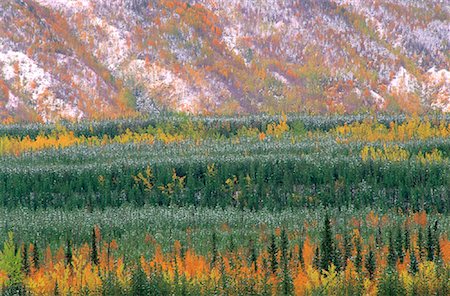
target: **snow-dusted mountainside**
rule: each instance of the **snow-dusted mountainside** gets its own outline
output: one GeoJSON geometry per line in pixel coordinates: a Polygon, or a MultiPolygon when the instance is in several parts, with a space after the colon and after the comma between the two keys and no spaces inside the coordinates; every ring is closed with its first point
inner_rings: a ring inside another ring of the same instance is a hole
{"type": "Polygon", "coordinates": [[[136,112],[154,112],[163,108],[195,112],[215,112],[222,113],[272,111],[351,112],[370,109],[404,110],[411,113],[435,108],[450,113],[450,6],[446,1],[434,0],[419,1],[405,0],[302,0],[202,0],[180,1],[158,0],[1,0],[0,5],[0,120],[31,120],[54,121],[62,118],[74,120],[88,118],[124,116],[136,112]]]}

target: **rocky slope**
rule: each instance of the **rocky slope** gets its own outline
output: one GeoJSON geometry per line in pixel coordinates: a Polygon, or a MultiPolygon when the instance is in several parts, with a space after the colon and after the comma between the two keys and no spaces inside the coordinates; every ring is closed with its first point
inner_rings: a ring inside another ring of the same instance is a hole
{"type": "Polygon", "coordinates": [[[348,112],[372,109],[417,112],[435,109],[450,112],[450,5],[440,0],[414,1],[400,0],[320,0],[289,1],[275,0],[215,0],[179,1],[157,0],[2,0],[0,4],[0,121],[29,120],[54,121],[59,119],[108,118],[169,109],[205,113],[214,112],[223,113],[273,111],[348,112]]]}

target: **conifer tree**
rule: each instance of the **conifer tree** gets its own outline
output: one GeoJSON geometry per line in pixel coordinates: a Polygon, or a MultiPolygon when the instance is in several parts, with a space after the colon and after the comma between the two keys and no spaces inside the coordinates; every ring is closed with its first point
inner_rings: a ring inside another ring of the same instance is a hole
{"type": "Polygon", "coordinates": [[[211,266],[215,266],[218,257],[217,244],[217,235],[215,231],[212,234],[212,240],[211,238],[212,248],[212,253],[211,266]]]}
{"type": "Polygon", "coordinates": [[[91,261],[94,265],[98,265],[99,261],[98,255],[97,244],[95,230],[93,227],[92,231],[91,252],[91,261]]]}
{"type": "Polygon", "coordinates": [[[397,256],[401,263],[403,263],[404,257],[403,245],[404,243],[402,234],[400,226],[397,226],[396,236],[395,243],[395,251],[397,256]]]}
{"type": "Polygon", "coordinates": [[[300,264],[301,268],[303,268],[304,270],[305,267],[303,255],[303,243],[300,243],[299,246],[298,251],[299,249],[298,256],[298,261],[300,264]]]}
{"type": "Polygon", "coordinates": [[[28,254],[28,249],[26,244],[23,244],[22,247],[22,271],[25,275],[29,275],[30,272],[30,268],[28,254]]]}
{"type": "Polygon", "coordinates": [[[410,257],[409,272],[414,275],[418,272],[418,262],[414,251],[412,250],[410,253],[410,257]]]}
{"type": "Polygon", "coordinates": [[[278,263],[277,259],[278,249],[276,242],[275,234],[273,232],[271,235],[271,240],[270,244],[268,248],[270,269],[272,273],[272,274],[276,274],[278,267],[278,263]]]}
{"type": "Polygon", "coordinates": [[[405,227],[404,240],[404,250],[406,251],[411,249],[411,242],[409,228],[407,227],[405,227]]]}
{"type": "Polygon", "coordinates": [[[315,268],[319,270],[321,269],[320,262],[321,262],[320,255],[320,250],[318,246],[317,246],[315,250],[314,256],[313,259],[313,263],[312,261],[314,268],[315,268]]]}
{"type": "Polygon", "coordinates": [[[40,262],[38,246],[36,242],[35,242],[33,246],[32,259],[33,268],[37,270],[40,266],[40,262]]]}
{"type": "Polygon", "coordinates": [[[362,244],[361,239],[359,236],[355,238],[355,244],[356,250],[355,263],[354,263],[357,270],[360,272],[362,268],[362,259],[363,261],[362,254],[362,244]]]}
{"type": "Polygon", "coordinates": [[[257,262],[257,257],[258,257],[254,242],[253,241],[251,238],[249,245],[250,253],[250,261],[254,268],[254,270],[256,273],[258,269],[257,262]]]}
{"type": "Polygon", "coordinates": [[[423,234],[423,230],[421,226],[420,226],[418,231],[417,246],[419,254],[419,259],[421,260],[425,259],[425,250],[424,246],[425,244],[423,234]]]}
{"type": "Polygon", "coordinates": [[[388,263],[389,267],[394,268],[395,268],[397,262],[397,258],[394,246],[394,244],[391,230],[389,233],[389,240],[388,251],[388,255],[387,260],[388,258],[388,263]]]}
{"type": "Polygon", "coordinates": [[[293,285],[292,280],[289,269],[289,260],[288,256],[289,242],[287,233],[284,227],[281,232],[281,261],[283,276],[282,285],[282,289],[283,295],[289,295],[292,293],[293,285]]]}
{"type": "Polygon", "coordinates": [[[333,263],[334,259],[334,244],[332,235],[331,224],[328,213],[327,213],[325,217],[324,223],[324,227],[322,232],[322,236],[320,252],[320,269],[329,271],[328,270],[331,264],[333,263]]]}
{"type": "Polygon", "coordinates": [[[343,264],[343,268],[345,269],[347,265],[347,261],[351,258],[352,252],[352,243],[350,237],[346,232],[343,239],[344,249],[343,264]]]}
{"type": "Polygon", "coordinates": [[[72,266],[72,258],[73,256],[72,251],[71,240],[69,239],[67,239],[66,246],[65,261],[66,259],[66,266],[72,266]]]}
{"type": "Polygon", "coordinates": [[[376,269],[376,259],[373,251],[370,249],[365,259],[365,267],[366,269],[369,274],[369,278],[372,280],[373,280],[376,269]]]}
{"type": "Polygon", "coordinates": [[[430,224],[428,227],[427,236],[427,260],[429,261],[433,261],[434,259],[434,255],[435,249],[433,233],[432,232],[430,224]]]}
{"type": "Polygon", "coordinates": [[[376,246],[377,248],[381,248],[383,245],[382,231],[380,226],[379,225],[377,230],[376,237],[376,246]]]}

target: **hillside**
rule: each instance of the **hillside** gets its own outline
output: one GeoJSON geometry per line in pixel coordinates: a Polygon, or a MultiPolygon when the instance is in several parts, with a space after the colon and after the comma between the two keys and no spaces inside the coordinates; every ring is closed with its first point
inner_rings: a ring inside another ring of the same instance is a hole
{"type": "Polygon", "coordinates": [[[415,112],[437,109],[450,112],[450,6],[439,0],[416,1],[370,0],[281,1],[277,0],[208,0],[188,1],[142,0],[4,0],[0,2],[0,120],[5,122],[25,120],[51,122],[59,119],[112,118],[167,109],[200,113],[243,113],[264,111],[349,112],[368,110],[381,110],[415,112]]]}

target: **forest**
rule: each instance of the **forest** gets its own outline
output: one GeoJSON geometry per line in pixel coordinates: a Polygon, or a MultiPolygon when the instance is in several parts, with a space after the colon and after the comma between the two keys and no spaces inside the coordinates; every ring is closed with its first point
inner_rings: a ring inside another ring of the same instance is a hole
{"type": "Polygon", "coordinates": [[[0,244],[0,285],[2,295],[450,295],[450,116],[441,114],[418,116],[379,114],[317,116],[302,114],[227,116],[191,116],[163,113],[157,116],[75,123],[33,124],[19,123],[0,126],[0,244]]]}

